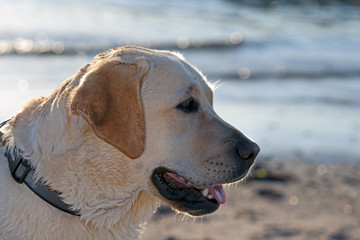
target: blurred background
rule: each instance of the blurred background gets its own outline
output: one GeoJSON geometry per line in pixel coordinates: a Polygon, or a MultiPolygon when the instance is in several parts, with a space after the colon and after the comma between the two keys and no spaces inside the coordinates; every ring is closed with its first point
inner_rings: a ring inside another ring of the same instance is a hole
{"type": "Polygon", "coordinates": [[[26,100],[41,95],[47,95],[61,82],[76,72],[78,68],[90,61],[96,54],[109,48],[129,44],[183,52],[186,59],[201,70],[211,82],[217,82],[218,87],[215,93],[215,108],[219,114],[261,145],[263,154],[282,160],[295,157],[324,161],[345,160],[355,160],[360,154],[360,1],[333,1],[299,0],[295,1],[241,0],[225,0],[173,1],[157,0],[147,1],[117,0],[87,1],[2,0],[0,4],[0,120],[10,118],[26,100]]]}
{"type": "Polygon", "coordinates": [[[360,1],[330,1],[300,0],[296,1],[238,0],[167,1],[163,0],[141,1],[124,0],[82,1],[2,0],[0,6],[0,92],[0,119],[6,119],[12,116],[27,99],[48,94],[61,82],[76,72],[78,68],[90,61],[98,53],[113,47],[129,44],[180,51],[188,61],[196,66],[213,82],[218,82],[218,88],[215,93],[215,109],[222,116],[260,144],[262,148],[261,154],[283,159],[291,157],[328,161],[339,160],[354,160],[360,153],[360,1]]]}
{"type": "MultiPolygon", "coordinates": [[[[328,164],[352,163],[356,167],[360,162],[360,0],[295,0],[291,1],[249,0],[184,0],[180,1],[158,0],[102,0],[56,1],[34,0],[0,0],[0,121],[11,118],[27,100],[42,95],[48,95],[63,81],[74,74],[82,66],[89,62],[96,54],[107,49],[128,44],[181,52],[189,62],[198,67],[216,86],[214,105],[219,115],[237,127],[261,146],[260,163],[273,160],[282,163],[297,160],[315,163],[314,174],[321,176],[329,172],[328,164]]],[[[360,204],[356,189],[355,204],[360,204]]],[[[351,214],[356,209],[351,205],[351,214]]],[[[347,213],[342,206],[340,211],[347,213]]],[[[354,190],[360,186],[356,183],[354,190]]],[[[356,223],[360,225],[359,217],[356,223]]]]}

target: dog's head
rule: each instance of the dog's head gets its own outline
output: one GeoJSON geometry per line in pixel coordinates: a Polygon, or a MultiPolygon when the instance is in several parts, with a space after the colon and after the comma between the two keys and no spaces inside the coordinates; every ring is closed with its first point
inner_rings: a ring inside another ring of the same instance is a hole
{"type": "Polygon", "coordinates": [[[207,214],[216,210],[226,199],[222,185],[239,181],[247,175],[260,149],[257,145],[238,130],[220,118],[213,110],[213,93],[205,78],[199,71],[184,60],[180,55],[165,51],[157,51],[134,47],[117,48],[98,55],[89,67],[80,84],[71,96],[71,112],[82,116],[90,125],[97,136],[118,149],[128,157],[128,161],[137,161],[138,171],[142,171],[145,177],[144,188],[151,194],[168,203],[177,210],[195,216],[207,214]]]}

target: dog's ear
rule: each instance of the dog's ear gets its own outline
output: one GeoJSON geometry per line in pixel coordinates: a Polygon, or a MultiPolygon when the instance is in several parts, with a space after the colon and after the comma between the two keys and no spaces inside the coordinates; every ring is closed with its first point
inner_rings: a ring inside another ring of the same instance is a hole
{"type": "Polygon", "coordinates": [[[145,142],[145,125],[144,114],[141,97],[141,89],[143,81],[149,73],[150,67],[149,61],[145,59],[137,59],[130,63],[125,63],[118,60],[104,60],[84,75],[79,86],[74,89],[69,102],[72,114],[81,115],[88,122],[97,136],[117,148],[129,157],[133,159],[137,158],[143,154],[145,142]]]}

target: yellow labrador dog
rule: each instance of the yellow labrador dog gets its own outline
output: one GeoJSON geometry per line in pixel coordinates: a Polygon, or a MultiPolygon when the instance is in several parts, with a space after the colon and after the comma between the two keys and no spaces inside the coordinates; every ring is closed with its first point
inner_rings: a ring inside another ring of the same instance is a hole
{"type": "Polygon", "coordinates": [[[193,216],[200,216],[213,212],[226,201],[222,185],[239,181],[246,176],[259,151],[259,147],[239,131],[217,116],[212,107],[213,99],[212,91],[203,75],[180,55],[175,53],[128,46],[110,50],[95,57],[93,61],[80,69],[75,75],[64,82],[49,96],[36,99],[30,102],[2,128],[3,145],[0,150],[0,239],[42,240],[47,239],[137,239],[141,234],[144,225],[163,200],[175,210],[193,216]]]}

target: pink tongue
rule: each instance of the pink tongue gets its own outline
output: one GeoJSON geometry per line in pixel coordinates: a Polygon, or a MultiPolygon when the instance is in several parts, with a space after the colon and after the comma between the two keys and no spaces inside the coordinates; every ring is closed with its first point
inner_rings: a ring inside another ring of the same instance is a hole
{"type": "Polygon", "coordinates": [[[217,186],[211,187],[208,188],[210,193],[211,193],[218,202],[220,204],[224,204],[226,201],[226,196],[223,188],[222,185],[217,186]]]}

